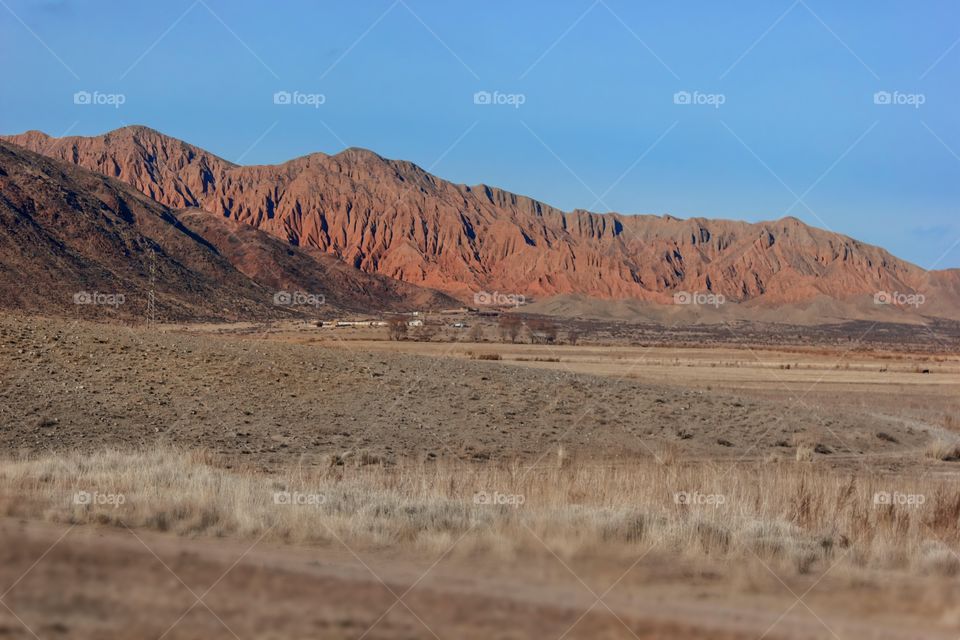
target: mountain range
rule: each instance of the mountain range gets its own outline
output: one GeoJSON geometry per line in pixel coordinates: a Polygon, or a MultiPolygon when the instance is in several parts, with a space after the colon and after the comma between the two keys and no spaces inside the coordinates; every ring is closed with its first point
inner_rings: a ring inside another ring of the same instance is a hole
{"type": "MultiPolygon", "coordinates": [[[[55,183],[64,179],[77,194],[100,194],[85,206],[103,209],[104,200],[131,203],[139,227],[148,212],[154,229],[158,220],[169,220],[159,244],[191,238],[212,253],[204,259],[223,264],[263,289],[290,287],[328,291],[345,308],[381,309],[451,304],[453,299],[472,304],[477,294],[493,291],[520,296],[555,311],[563,299],[593,300],[600,304],[670,304],[683,292],[709,293],[748,308],[771,309],[838,302],[852,316],[872,305],[878,292],[899,296],[922,295],[923,306],[887,305],[898,312],[960,317],[960,270],[927,271],[875,246],[789,218],[757,223],[709,219],[560,210],[539,201],[490,186],[453,184],[409,162],[383,158],[372,152],[354,147],[333,155],[315,153],[275,165],[239,166],[197,147],[145,127],[132,126],[97,136],[54,138],[37,131],[2,137],[4,163],[18,161],[55,183]]],[[[7,206],[9,173],[2,175],[3,203],[7,206]]],[[[111,230],[130,217],[117,209],[111,230]]],[[[219,282],[222,274],[210,272],[207,277],[219,282]]]]}

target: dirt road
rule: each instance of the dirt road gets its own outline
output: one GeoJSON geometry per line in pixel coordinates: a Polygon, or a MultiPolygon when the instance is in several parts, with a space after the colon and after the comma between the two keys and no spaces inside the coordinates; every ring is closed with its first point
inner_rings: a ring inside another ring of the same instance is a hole
{"type": "Polygon", "coordinates": [[[392,559],[386,553],[355,554],[344,546],[337,549],[284,548],[231,540],[189,540],[142,531],[0,521],[0,582],[5,592],[0,602],[0,638],[85,638],[137,640],[141,638],[385,638],[673,638],[754,639],[759,638],[954,639],[957,635],[936,621],[896,613],[864,615],[848,608],[843,596],[816,593],[817,585],[807,594],[796,585],[749,599],[726,595],[722,584],[697,587],[694,580],[679,588],[673,580],[656,578],[668,569],[658,561],[637,563],[630,581],[579,579],[556,565],[546,577],[519,567],[509,573],[438,558],[392,559]]]}

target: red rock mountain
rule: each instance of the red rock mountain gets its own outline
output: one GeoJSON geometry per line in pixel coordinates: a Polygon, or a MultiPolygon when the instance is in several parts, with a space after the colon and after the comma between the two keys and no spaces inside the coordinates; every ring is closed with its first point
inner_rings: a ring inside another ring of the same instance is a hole
{"type": "Polygon", "coordinates": [[[379,311],[450,306],[454,301],[441,294],[374,274],[362,273],[325,254],[299,249],[251,227],[197,210],[174,211],[118,180],[0,141],[0,307],[94,319],[145,319],[152,291],[156,320],[202,320],[331,315],[344,311],[379,311]],[[274,294],[284,290],[323,295],[323,305],[274,305],[274,294]]]}
{"type": "Polygon", "coordinates": [[[169,207],[196,207],[249,225],[292,244],[331,255],[363,271],[441,290],[468,301],[478,291],[499,291],[541,298],[561,294],[582,294],[600,298],[669,301],[675,291],[713,291],[732,300],[774,304],[801,302],[824,296],[840,299],[869,295],[878,290],[907,292],[945,286],[957,288],[953,272],[927,272],[876,247],[787,218],[761,223],[562,211],[530,198],[485,185],[469,186],[449,183],[408,162],[385,159],[369,151],[351,148],[335,155],[316,153],[277,165],[240,167],[201,149],[143,127],[127,127],[100,136],[52,138],[38,131],[5,137],[9,141],[55,159],[70,162],[124,181],[169,207]]]}

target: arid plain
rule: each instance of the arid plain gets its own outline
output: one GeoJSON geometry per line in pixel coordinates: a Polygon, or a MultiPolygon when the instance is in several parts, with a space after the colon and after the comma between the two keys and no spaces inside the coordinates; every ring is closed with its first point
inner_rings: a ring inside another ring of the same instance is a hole
{"type": "Polygon", "coordinates": [[[2,318],[2,444],[9,453],[0,476],[5,584],[0,632],[5,637],[123,638],[339,637],[954,638],[960,625],[957,549],[960,359],[942,340],[915,352],[887,345],[779,347],[733,343],[728,328],[714,329],[710,346],[612,344],[581,335],[577,345],[504,342],[493,324],[448,339],[389,341],[386,329],[334,329],[300,321],[222,325],[122,326],[9,314],[2,318]]]}

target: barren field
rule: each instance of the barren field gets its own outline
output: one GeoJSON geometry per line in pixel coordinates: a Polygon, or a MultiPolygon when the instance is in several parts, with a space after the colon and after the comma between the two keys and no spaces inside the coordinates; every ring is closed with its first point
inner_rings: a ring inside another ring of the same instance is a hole
{"type": "Polygon", "coordinates": [[[798,445],[821,446],[817,456],[839,458],[863,454],[921,458],[923,448],[943,434],[939,423],[959,387],[955,361],[943,363],[937,375],[914,374],[907,364],[901,372],[875,373],[877,384],[915,381],[919,393],[939,399],[927,422],[882,416],[868,404],[882,389],[841,393],[841,402],[818,404],[802,393],[824,375],[853,382],[850,371],[752,366],[753,353],[740,353],[735,367],[711,367],[702,359],[731,357],[730,352],[671,349],[656,359],[618,349],[586,349],[583,356],[559,348],[405,343],[310,342],[254,329],[238,335],[190,335],[59,321],[7,320],[0,330],[5,370],[0,419],[8,426],[0,435],[7,451],[32,452],[166,444],[205,448],[219,455],[247,460],[268,468],[289,464],[327,464],[330,455],[363,455],[374,461],[402,458],[539,461],[562,445],[569,456],[605,462],[654,457],[681,444],[684,457],[733,458],[792,457],[798,445]],[[468,353],[507,351],[503,362],[472,360],[468,353]],[[793,379],[795,402],[783,393],[783,378],[793,379]]]}
{"type": "Polygon", "coordinates": [[[239,325],[216,327],[125,327],[7,315],[0,317],[0,516],[0,638],[84,638],[954,638],[960,633],[957,477],[960,358],[943,348],[937,354],[816,347],[525,345],[358,340],[306,325],[239,325]]]}
{"type": "MultiPolygon", "coordinates": [[[[896,351],[869,351],[812,347],[790,349],[734,347],[660,347],[543,345],[488,343],[421,343],[378,341],[335,341],[327,342],[349,350],[370,350],[393,353],[415,353],[467,359],[495,358],[505,364],[561,372],[593,375],[656,386],[715,395],[733,394],[770,400],[789,410],[842,410],[846,416],[859,415],[872,420],[877,431],[901,428],[947,438],[960,431],[960,357],[896,351]]],[[[834,435],[842,439],[848,432],[837,429],[834,435]]],[[[857,453],[867,453],[871,448],[857,447],[857,453]]],[[[283,337],[296,340],[291,334],[283,337]]]]}
{"type": "Polygon", "coordinates": [[[9,584],[28,572],[5,599],[9,609],[0,608],[0,634],[6,638],[190,639],[225,638],[582,638],[701,639],[814,638],[955,639],[956,592],[910,591],[930,584],[906,581],[898,588],[846,579],[747,574],[733,567],[740,592],[732,595],[723,574],[661,556],[591,574],[583,573],[583,584],[555,559],[512,570],[486,568],[486,563],[427,558],[404,560],[385,554],[353,554],[340,545],[320,550],[249,542],[188,540],[133,530],[27,524],[9,520],[0,523],[0,579],[9,584]],[[43,561],[30,571],[31,564],[49,550],[43,561]]]}

